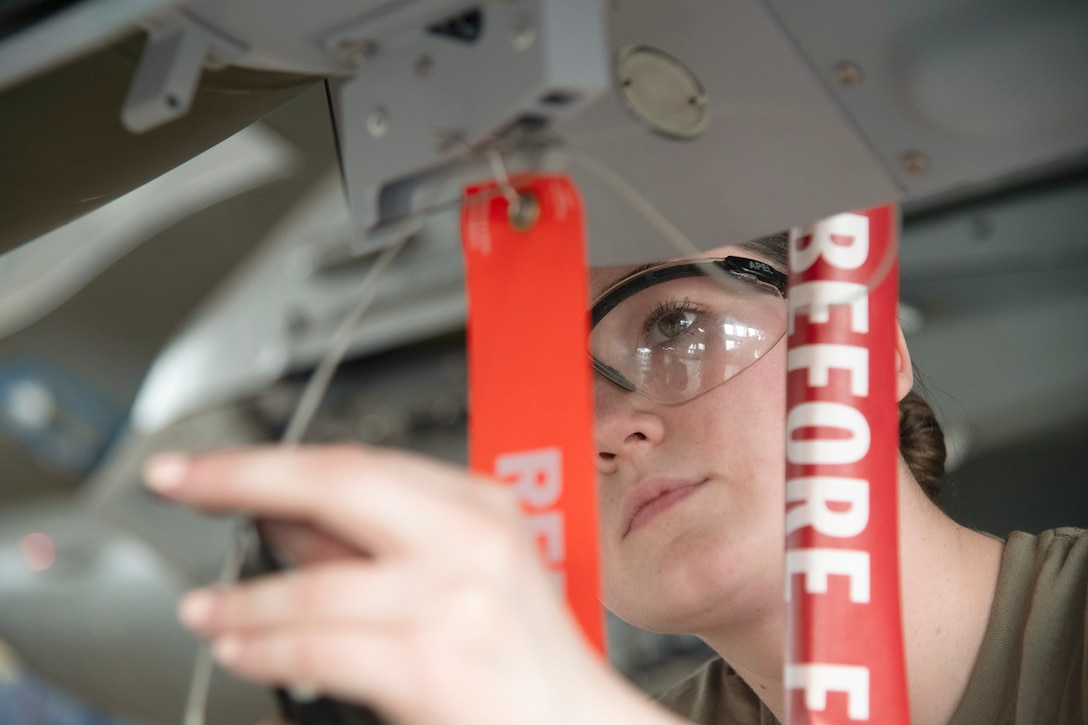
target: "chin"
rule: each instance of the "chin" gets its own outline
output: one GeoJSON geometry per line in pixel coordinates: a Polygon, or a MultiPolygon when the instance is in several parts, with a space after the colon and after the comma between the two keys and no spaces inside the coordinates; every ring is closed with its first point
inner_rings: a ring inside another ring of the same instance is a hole
{"type": "Polygon", "coordinates": [[[608,608],[619,618],[638,628],[662,634],[697,634],[713,627],[723,616],[728,618],[730,606],[711,594],[702,595],[690,590],[683,593],[656,588],[635,601],[619,602],[608,608]]]}
{"type": "Polygon", "coordinates": [[[751,613],[782,605],[784,589],[784,554],[781,540],[760,546],[751,537],[746,540],[747,546],[731,546],[721,540],[720,531],[717,536],[689,537],[689,541],[675,541],[657,552],[654,558],[638,557],[637,567],[619,576],[607,577],[605,584],[605,603],[612,612],[625,621],[640,628],[667,634],[697,634],[719,628],[729,622],[748,617],[751,613]]]}

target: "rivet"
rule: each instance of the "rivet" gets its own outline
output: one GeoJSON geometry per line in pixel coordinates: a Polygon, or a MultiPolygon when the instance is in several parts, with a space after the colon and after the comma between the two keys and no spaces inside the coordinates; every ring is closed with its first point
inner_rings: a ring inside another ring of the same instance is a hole
{"type": "Polygon", "coordinates": [[[376,52],[377,46],[373,41],[366,39],[342,39],[336,44],[335,51],[336,57],[344,61],[357,64],[370,57],[376,52]]]}
{"type": "Polygon", "coordinates": [[[536,29],[532,22],[528,19],[521,19],[515,27],[514,34],[511,39],[511,43],[514,49],[518,51],[525,51],[532,47],[536,39],[536,29]]]}
{"type": "Polygon", "coordinates": [[[387,112],[383,108],[379,107],[371,111],[366,120],[366,126],[369,133],[374,139],[381,139],[388,133],[390,124],[387,112]]]}
{"type": "Polygon", "coordinates": [[[908,151],[902,155],[901,160],[903,166],[907,173],[913,176],[924,176],[930,171],[931,163],[926,155],[917,151],[908,151]]]}
{"type": "Polygon", "coordinates": [[[845,87],[854,87],[860,85],[864,78],[864,74],[858,65],[850,61],[842,61],[836,65],[833,72],[835,80],[841,85],[845,87]]]}

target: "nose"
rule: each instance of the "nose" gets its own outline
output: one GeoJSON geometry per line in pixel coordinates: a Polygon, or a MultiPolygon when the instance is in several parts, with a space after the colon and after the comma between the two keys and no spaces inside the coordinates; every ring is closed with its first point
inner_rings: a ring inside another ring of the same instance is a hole
{"type": "Polygon", "coordinates": [[[595,428],[598,470],[601,474],[615,472],[619,459],[641,455],[651,450],[664,440],[665,426],[662,417],[654,410],[655,404],[646,398],[627,391],[597,374],[594,383],[595,415],[595,428]]]}

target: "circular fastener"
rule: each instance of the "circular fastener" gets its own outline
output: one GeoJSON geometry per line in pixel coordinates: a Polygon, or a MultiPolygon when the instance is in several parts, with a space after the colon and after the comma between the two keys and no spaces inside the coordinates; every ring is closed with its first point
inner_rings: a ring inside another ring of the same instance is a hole
{"type": "Polygon", "coordinates": [[[380,139],[386,136],[390,127],[390,123],[388,114],[384,108],[379,107],[372,110],[368,115],[366,121],[366,128],[373,139],[380,139]]]}
{"type": "Polygon", "coordinates": [[[666,136],[682,139],[695,138],[704,132],[711,120],[710,108],[704,88],[693,72],[684,64],[672,56],[657,49],[644,46],[628,46],[620,51],[615,65],[620,94],[636,117],[651,129],[666,136]]]}
{"type": "Polygon", "coordinates": [[[354,63],[359,63],[370,57],[376,52],[377,46],[373,41],[366,39],[354,39],[346,38],[341,40],[336,44],[334,52],[337,58],[343,61],[354,63]]]}
{"type": "Polygon", "coordinates": [[[851,61],[842,61],[836,65],[833,71],[834,78],[841,86],[848,87],[854,87],[860,85],[864,79],[864,75],[862,69],[856,64],[851,61]]]}
{"type": "Polygon", "coordinates": [[[906,172],[912,176],[924,176],[930,171],[931,163],[926,155],[917,151],[908,151],[901,156],[902,165],[906,172]]]}
{"type": "Polygon", "coordinates": [[[511,224],[516,230],[526,231],[532,228],[538,220],[540,215],[540,205],[539,200],[533,192],[519,192],[517,203],[511,203],[508,208],[508,217],[511,224]]]}
{"type": "Polygon", "coordinates": [[[511,44],[514,49],[518,51],[525,51],[532,47],[536,40],[537,33],[535,24],[528,18],[521,18],[515,26],[514,33],[511,38],[511,44]]]}

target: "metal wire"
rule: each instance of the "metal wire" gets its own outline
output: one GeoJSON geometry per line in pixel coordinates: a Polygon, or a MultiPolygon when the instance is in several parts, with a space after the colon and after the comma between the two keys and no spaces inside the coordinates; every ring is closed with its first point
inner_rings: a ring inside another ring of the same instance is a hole
{"type": "MultiPolygon", "coordinates": [[[[701,257],[704,252],[695,244],[652,203],[617,173],[585,152],[569,146],[565,148],[573,162],[594,175],[613,189],[624,200],[647,220],[682,256],[701,257]]],[[[732,280],[727,273],[711,265],[706,271],[707,275],[722,284],[727,284],[732,280]]]]}
{"type": "Polygon", "coordinates": [[[407,240],[402,240],[382,251],[369,270],[362,283],[358,300],[355,306],[344,318],[333,336],[328,350],[308,382],[293,413],[281,440],[282,445],[291,446],[300,443],[325,393],[335,371],[347,350],[355,331],[376,295],[381,277],[405,245],[407,240]]]}
{"type": "MultiPolygon", "coordinates": [[[[328,349],[308,381],[280,439],[280,445],[293,446],[301,443],[338,366],[351,343],[351,338],[376,295],[381,277],[405,245],[405,239],[382,251],[369,270],[361,285],[358,301],[343,319],[332,337],[328,349]]],[[[190,679],[182,725],[205,725],[211,680],[214,672],[214,662],[209,641],[199,643],[190,679]]],[[[248,519],[239,523],[235,530],[233,542],[226,556],[217,581],[220,586],[238,582],[249,551],[259,547],[257,525],[248,519]]],[[[463,197],[440,202],[388,221],[397,222],[426,217],[463,206],[463,197]]],[[[515,199],[521,200],[510,181],[499,154],[497,161],[489,157],[500,193],[506,196],[509,188],[515,199]]],[[[304,684],[288,688],[295,699],[301,701],[316,699],[319,693],[304,684]]]]}
{"type": "MultiPolygon", "coordinates": [[[[295,446],[301,442],[320,404],[336,370],[351,342],[352,337],[375,297],[383,274],[406,244],[406,240],[402,240],[382,251],[369,270],[361,285],[358,301],[343,319],[333,335],[328,349],[308,381],[292,414],[279,443],[284,446],[295,446]]],[[[205,725],[209,692],[214,666],[210,642],[204,641],[199,644],[190,680],[182,725],[205,725]]],[[[229,549],[217,582],[222,585],[238,582],[248,551],[255,546],[258,534],[255,522],[249,519],[239,522],[232,545],[229,549]]],[[[298,686],[292,692],[300,699],[312,699],[316,694],[306,687],[298,686]]]]}
{"type": "MultiPolygon", "coordinates": [[[[200,641],[190,678],[183,719],[183,725],[204,725],[206,720],[207,705],[214,665],[210,642],[200,641]]],[[[229,583],[237,580],[243,565],[246,547],[238,538],[242,535],[242,531],[236,530],[234,543],[228,550],[217,581],[221,584],[229,583]]]]}

